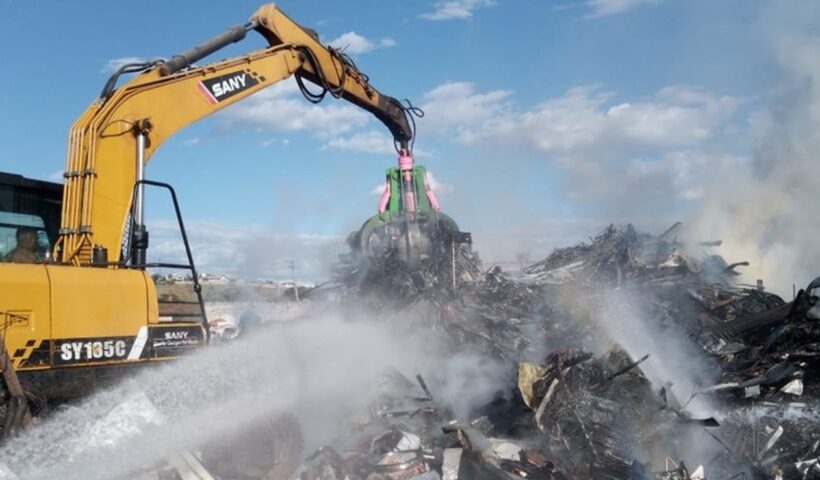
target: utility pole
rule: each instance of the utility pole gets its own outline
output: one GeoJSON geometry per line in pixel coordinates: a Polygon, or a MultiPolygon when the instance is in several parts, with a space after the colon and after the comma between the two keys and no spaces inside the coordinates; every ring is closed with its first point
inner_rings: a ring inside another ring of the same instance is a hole
{"type": "Polygon", "coordinates": [[[289,265],[290,270],[291,269],[294,292],[296,302],[300,302],[299,292],[298,290],[298,286],[296,282],[295,269],[295,264],[294,260],[290,260],[288,261],[289,265]]]}

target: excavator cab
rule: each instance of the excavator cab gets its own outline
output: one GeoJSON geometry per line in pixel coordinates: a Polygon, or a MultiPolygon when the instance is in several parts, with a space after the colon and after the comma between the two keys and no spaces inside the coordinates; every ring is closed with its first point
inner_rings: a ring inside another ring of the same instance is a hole
{"type": "MultiPolygon", "coordinates": [[[[114,270],[110,264],[96,264],[91,268],[79,269],[60,261],[59,239],[64,190],[63,184],[30,179],[19,175],[0,172],[0,292],[0,332],[5,342],[7,357],[0,359],[4,377],[14,374],[29,391],[53,400],[69,399],[81,395],[98,382],[118,378],[124,366],[174,358],[204,345],[206,337],[202,302],[157,301],[154,285],[146,271],[125,264],[114,270]],[[18,247],[17,240],[21,231],[36,232],[36,249],[23,260],[10,254],[18,247]],[[93,370],[76,367],[97,367],[93,370]]],[[[5,378],[0,384],[0,395],[13,394],[17,379],[5,378]]],[[[3,424],[10,418],[0,411],[0,435],[11,430],[3,424]]]]}
{"type": "Polygon", "coordinates": [[[62,185],[54,183],[29,179],[18,175],[0,172],[0,259],[4,259],[17,247],[17,233],[22,229],[29,229],[36,232],[37,240],[35,255],[37,259],[47,260],[50,256],[51,250],[57,239],[60,221],[62,194],[62,185]]]}

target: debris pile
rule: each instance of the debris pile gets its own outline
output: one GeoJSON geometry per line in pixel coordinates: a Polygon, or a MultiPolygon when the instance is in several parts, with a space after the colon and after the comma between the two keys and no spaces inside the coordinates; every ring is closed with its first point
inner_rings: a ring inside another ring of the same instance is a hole
{"type": "MultiPolygon", "coordinates": [[[[473,478],[612,479],[820,479],[820,278],[787,302],[758,285],[739,285],[737,269],[746,263],[730,263],[709,251],[721,242],[684,246],[677,238],[680,223],[658,236],[639,233],[631,226],[610,226],[589,243],[555,250],[550,256],[527,267],[521,275],[511,276],[495,266],[474,281],[461,283],[454,289],[383,290],[377,306],[402,305],[395,318],[442,333],[454,351],[469,350],[498,359],[510,366],[510,381],[490,404],[477,406],[469,418],[454,418],[445,401],[429,391],[423,380],[401,382],[425,393],[392,395],[415,404],[391,410],[377,410],[366,427],[349,430],[357,439],[347,454],[326,446],[311,457],[300,478],[307,480],[354,479],[469,479],[473,478]],[[664,361],[650,339],[655,332],[696,345],[704,371],[690,390],[682,392],[672,378],[650,380],[644,369],[664,361]],[[601,342],[607,317],[639,316],[652,323],[648,343],[626,352],[616,341],[601,342]]],[[[363,292],[349,288],[351,299],[363,292]]]]}
{"type": "Polygon", "coordinates": [[[362,239],[363,231],[354,231],[348,237],[347,242],[350,252],[341,255],[336,268],[335,284],[344,289],[346,295],[371,301],[378,308],[406,304],[423,297],[446,294],[452,298],[458,290],[477,281],[481,276],[479,256],[472,249],[472,236],[468,233],[459,231],[454,221],[441,214],[441,221],[436,221],[415,236],[407,237],[402,225],[390,223],[382,227],[366,241],[362,239]],[[412,248],[410,238],[415,238],[412,248]],[[408,250],[417,251],[412,256],[408,250]]]}

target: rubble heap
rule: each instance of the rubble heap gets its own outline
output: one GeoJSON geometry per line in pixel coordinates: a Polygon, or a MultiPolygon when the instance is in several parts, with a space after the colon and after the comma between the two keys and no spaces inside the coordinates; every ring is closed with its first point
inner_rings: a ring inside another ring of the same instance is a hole
{"type": "Polygon", "coordinates": [[[345,295],[371,302],[376,309],[399,305],[404,306],[418,299],[447,292],[452,295],[463,286],[471,284],[481,278],[480,261],[471,246],[471,236],[463,232],[454,233],[447,229],[447,223],[443,222],[429,229],[429,250],[420,255],[414,268],[407,268],[407,259],[400,248],[387,248],[386,245],[402,244],[405,240],[398,228],[388,225],[383,233],[389,238],[379,242],[371,242],[370,247],[363,251],[361,245],[361,231],[355,231],[348,236],[347,243],[350,251],[339,256],[334,283],[344,290],[345,295]],[[470,239],[465,242],[462,236],[470,239]]]}
{"type": "Polygon", "coordinates": [[[455,350],[477,351],[510,365],[510,384],[489,404],[478,407],[469,418],[454,418],[445,401],[437,400],[420,376],[415,383],[400,376],[402,388],[385,395],[394,408],[375,408],[368,428],[356,428],[357,446],[343,453],[326,446],[308,459],[300,478],[307,480],[356,479],[499,479],[522,478],[559,479],[820,479],[820,277],[787,302],[758,285],[738,285],[736,269],[745,263],[730,264],[708,250],[721,242],[706,242],[687,248],[677,240],[679,223],[657,237],[640,233],[631,226],[610,226],[588,243],[558,250],[513,277],[496,267],[455,289],[418,290],[399,304],[414,312],[414,328],[428,327],[440,333],[455,350]],[[643,368],[657,361],[645,352],[628,352],[612,341],[602,348],[603,320],[609,314],[647,318],[653,332],[675,335],[697,347],[705,372],[691,389],[676,397],[673,384],[650,380],[643,368]],[[694,415],[691,406],[698,403],[710,406],[707,414],[694,415]]]}

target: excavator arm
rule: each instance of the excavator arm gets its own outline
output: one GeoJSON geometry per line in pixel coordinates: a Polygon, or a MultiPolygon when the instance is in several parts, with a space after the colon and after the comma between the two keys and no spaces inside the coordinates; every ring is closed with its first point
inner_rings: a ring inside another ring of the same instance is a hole
{"type": "MultiPolygon", "coordinates": [[[[144,71],[116,90],[116,75],[107,85],[99,101],[90,106],[76,122],[70,132],[60,237],[55,248],[55,256],[63,262],[75,265],[92,265],[93,250],[101,250],[112,266],[121,262],[124,233],[132,226],[140,227],[142,216],[141,186],[133,187],[142,178],[145,166],[162,143],[180,129],[241,100],[275,83],[294,75],[310,101],[319,101],[327,93],[346,100],[372,113],[385,124],[401,148],[406,148],[413,135],[405,110],[396,99],[380,94],[345,55],[321,43],[315,33],[302,27],[271,4],[260,7],[247,24],[234,27],[216,37],[166,61],[143,66],[144,71]],[[242,40],[250,29],[260,33],[269,43],[268,48],[200,67],[193,67],[195,62],[229,44],[242,40]],[[305,79],[322,89],[318,95],[305,88],[305,79]]],[[[131,259],[136,264],[144,263],[144,259],[131,259]]]]}

